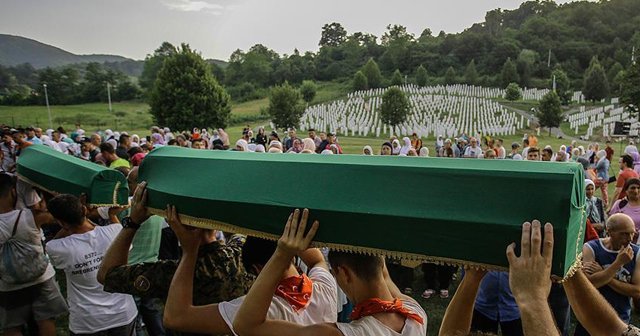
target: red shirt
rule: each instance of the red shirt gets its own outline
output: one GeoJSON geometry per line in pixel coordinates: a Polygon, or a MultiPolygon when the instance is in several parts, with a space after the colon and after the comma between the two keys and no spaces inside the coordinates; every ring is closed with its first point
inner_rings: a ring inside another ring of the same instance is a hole
{"type": "MultiPolygon", "coordinates": [[[[633,169],[625,168],[619,175],[616,184],[616,188],[623,188],[627,180],[632,178],[636,178],[640,177],[638,175],[633,169]]],[[[625,197],[626,197],[626,193],[623,189],[619,195],[617,199],[621,199],[625,197]]]]}

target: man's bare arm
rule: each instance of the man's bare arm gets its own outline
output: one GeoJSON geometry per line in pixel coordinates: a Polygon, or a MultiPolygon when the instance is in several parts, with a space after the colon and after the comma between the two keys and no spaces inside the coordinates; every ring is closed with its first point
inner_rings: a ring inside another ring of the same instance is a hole
{"type": "Polygon", "coordinates": [[[591,283],[582,271],[578,270],[573,276],[563,283],[564,288],[569,302],[575,315],[584,328],[593,336],[598,336],[621,335],[626,329],[625,323],[619,318],[617,314],[610,305],[591,283]]]}

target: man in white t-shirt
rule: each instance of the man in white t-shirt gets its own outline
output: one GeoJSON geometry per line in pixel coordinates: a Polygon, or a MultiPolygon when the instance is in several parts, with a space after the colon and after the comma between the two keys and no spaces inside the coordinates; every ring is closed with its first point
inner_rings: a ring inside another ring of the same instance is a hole
{"type": "Polygon", "coordinates": [[[66,237],[53,240],[47,243],[47,250],[54,267],[65,271],[67,282],[67,299],[70,311],[69,326],[72,335],[89,335],[98,333],[103,334],[108,331],[108,335],[129,336],[134,329],[137,310],[132,296],[124,294],[116,294],[104,292],[102,285],[97,281],[96,276],[105,253],[111,243],[122,229],[121,224],[113,224],[105,226],[95,226],[86,218],[87,210],[77,197],[70,195],[59,195],[48,202],[48,209],[59,224],[70,234],[66,237]]]}
{"type": "MultiPolygon", "coordinates": [[[[194,270],[199,246],[202,240],[202,235],[200,231],[186,229],[180,221],[173,206],[168,216],[168,222],[178,237],[183,249],[183,255],[179,266],[173,278],[165,307],[164,318],[165,327],[182,332],[237,335],[233,327],[233,321],[245,297],[243,296],[231,301],[203,306],[194,306],[192,298],[194,270]]],[[[272,320],[282,320],[304,325],[320,323],[334,323],[337,318],[337,286],[335,280],[329,271],[323,255],[318,249],[308,249],[298,254],[304,263],[310,267],[309,275],[300,274],[292,263],[292,257],[287,266],[278,271],[278,286],[271,290],[269,307],[267,316],[272,320]]],[[[276,249],[276,242],[258,238],[248,237],[242,249],[242,261],[248,272],[259,273],[276,249]]]]}
{"type": "Polygon", "coordinates": [[[467,147],[464,152],[463,157],[466,158],[478,158],[482,153],[482,149],[478,144],[478,143],[477,139],[472,137],[470,140],[470,146],[467,147]]]}
{"type": "Polygon", "coordinates": [[[352,323],[319,323],[305,326],[294,322],[275,321],[269,318],[272,290],[278,286],[280,271],[287,268],[293,256],[307,249],[318,228],[318,222],[314,222],[310,230],[305,234],[308,212],[305,208],[301,215],[298,209],[290,216],[275,253],[260,273],[237,313],[233,325],[235,331],[240,335],[316,335],[339,336],[399,335],[410,336],[427,335],[427,317],[425,312],[415,300],[402,294],[391,280],[381,257],[358,254],[330,251],[329,258],[333,272],[339,285],[355,305],[351,317],[352,323]]]}
{"type": "MultiPolygon", "coordinates": [[[[22,327],[32,320],[36,321],[41,336],[51,336],[56,335],[55,318],[67,313],[67,307],[55,281],[55,271],[49,263],[43,274],[36,279],[25,283],[13,283],[4,280],[0,276],[0,334],[9,335],[17,335],[21,334],[22,327]]],[[[53,219],[49,213],[44,211],[18,210],[14,208],[17,196],[14,177],[0,172],[0,244],[4,243],[12,236],[24,244],[28,245],[40,254],[44,254],[40,227],[47,224],[52,224],[53,219]],[[15,235],[13,232],[15,225],[15,235]]],[[[12,267],[18,269],[24,265],[24,261],[16,260],[12,267]]],[[[5,257],[0,254],[0,259],[5,257]]]]}

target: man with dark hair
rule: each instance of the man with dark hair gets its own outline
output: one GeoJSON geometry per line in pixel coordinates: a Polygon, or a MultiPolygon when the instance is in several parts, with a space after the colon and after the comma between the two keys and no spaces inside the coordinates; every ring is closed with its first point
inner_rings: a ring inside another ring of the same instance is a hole
{"type": "Polygon", "coordinates": [[[634,166],[633,157],[627,154],[621,156],[619,163],[620,163],[620,172],[618,177],[616,181],[616,187],[615,192],[612,199],[609,203],[610,207],[614,204],[616,200],[624,198],[627,195],[623,188],[627,180],[633,178],[639,178],[638,174],[633,170],[634,166]]]}
{"type": "Polygon", "coordinates": [[[131,140],[129,135],[125,134],[121,134],[119,139],[118,146],[116,149],[116,155],[121,158],[127,160],[129,159],[128,152],[128,151],[131,146],[131,140]]]}
{"type": "Polygon", "coordinates": [[[545,147],[542,151],[541,160],[546,162],[550,162],[553,155],[553,151],[551,148],[547,147],[545,147]]]}
{"type": "Polygon", "coordinates": [[[103,159],[106,160],[108,167],[113,169],[124,166],[125,167],[130,168],[130,163],[126,160],[116,155],[115,150],[111,144],[107,142],[100,144],[100,148],[103,159]]]}
{"type": "Polygon", "coordinates": [[[192,143],[192,148],[195,149],[206,149],[204,140],[200,138],[198,139],[193,139],[191,143],[192,143]]]}
{"type": "Polygon", "coordinates": [[[316,130],[312,128],[308,130],[308,136],[313,140],[315,145],[316,145],[316,149],[321,144],[323,140],[319,137],[316,134],[316,130]]]}
{"type": "Polygon", "coordinates": [[[26,140],[26,135],[24,129],[19,129],[12,132],[13,141],[16,143],[16,153],[15,151],[16,160],[20,155],[22,150],[32,145],[32,143],[27,141],[26,140]]]}
{"type": "Polygon", "coordinates": [[[96,161],[96,157],[100,154],[100,150],[94,145],[90,139],[84,139],[82,142],[81,146],[82,154],[86,153],[89,160],[90,161],[95,163],[96,161]]]}
{"type": "Polygon", "coordinates": [[[319,323],[303,325],[294,321],[276,321],[270,318],[270,301],[274,288],[278,287],[281,271],[289,267],[291,260],[295,255],[307,250],[318,228],[318,221],[314,222],[310,230],[305,234],[308,216],[308,209],[303,211],[297,210],[289,217],[282,236],[279,240],[277,250],[263,269],[245,298],[233,322],[233,328],[239,335],[326,335],[331,336],[374,335],[427,335],[426,314],[420,305],[410,297],[403,295],[390,279],[382,258],[362,255],[330,252],[329,259],[337,282],[352,302],[356,305],[351,316],[353,323],[319,323]]]}
{"type": "Polygon", "coordinates": [[[540,159],[540,150],[536,147],[529,147],[525,158],[529,161],[539,161],[540,159]]]}
{"type": "Polygon", "coordinates": [[[130,335],[134,328],[137,311],[133,298],[129,295],[107,293],[103,290],[103,286],[97,281],[96,276],[106,250],[122,229],[121,225],[117,223],[105,226],[95,226],[86,216],[88,210],[76,196],[66,194],[57,196],[49,201],[48,206],[50,212],[63,229],[69,236],[52,240],[47,243],[47,251],[54,266],[65,271],[67,283],[67,299],[70,308],[69,327],[72,334],[95,334],[99,333],[113,335],[130,335]]]}
{"type": "MultiPolygon", "coordinates": [[[[278,278],[278,288],[270,294],[269,319],[288,321],[305,325],[336,322],[337,316],[337,287],[321,252],[313,248],[299,251],[298,255],[309,269],[309,276],[299,273],[291,259],[282,269],[275,271],[278,278]]],[[[167,327],[180,331],[214,334],[236,334],[234,320],[239,308],[244,300],[244,296],[225,302],[198,307],[192,304],[193,276],[199,242],[200,234],[186,228],[180,221],[174,207],[170,207],[168,218],[171,226],[179,238],[184,251],[180,265],[174,276],[165,308],[164,321],[167,327]]],[[[243,247],[243,261],[246,269],[258,274],[265,268],[270,256],[277,250],[276,242],[249,237],[243,247]]]]}
{"type": "Polygon", "coordinates": [[[27,141],[32,143],[33,144],[43,144],[43,143],[40,138],[36,136],[36,133],[35,128],[31,127],[27,127],[29,128],[26,128],[26,139],[27,141]]]}
{"type": "MultiPolygon", "coordinates": [[[[50,263],[43,274],[32,281],[25,283],[13,283],[5,282],[0,276],[0,333],[7,335],[20,335],[22,327],[32,319],[36,321],[39,331],[39,335],[56,335],[55,318],[67,313],[67,307],[55,281],[55,272],[50,263]]],[[[53,223],[53,219],[48,212],[27,209],[21,210],[15,210],[14,205],[18,196],[15,186],[15,178],[3,172],[0,176],[0,244],[4,243],[12,236],[31,247],[40,254],[44,254],[40,228],[45,225],[53,223]]],[[[23,261],[16,260],[15,266],[19,268],[23,261]]]]}
{"type": "Polygon", "coordinates": [[[523,139],[523,149],[522,154],[521,154],[524,159],[528,158],[529,144],[529,140],[530,139],[527,138],[523,139]]]}

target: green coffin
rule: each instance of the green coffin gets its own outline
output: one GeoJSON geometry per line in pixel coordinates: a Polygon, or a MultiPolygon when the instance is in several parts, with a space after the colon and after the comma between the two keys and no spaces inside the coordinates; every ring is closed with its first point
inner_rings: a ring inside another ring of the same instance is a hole
{"type": "Polygon", "coordinates": [[[23,150],[17,162],[17,173],[19,178],[37,187],[54,194],[72,194],[78,196],[82,194],[87,194],[87,204],[98,206],[128,205],[128,187],[126,179],[122,173],[54,150],[46,146],[40,145],[33,145],[23,150]]]}
{"type": "Polygon", "coordinates": [[[320,228],[314,240],[316,245],[414,260],[481,266],[490,269],[505,269],[508,265],[504,250],[509,243],[520,241],[522,223],[536,219],[554,224],[555,234],[553,274],[566,276],[581,250],[584,226],[583,213],[584,199],[583,172],[579,164],[570,163],[404,157],[340,155],[269,154],[223,151],[192,150],[174,147],[165,147],[154,150],[146,157],[140,169],[139,180],[148,182],[149,204],[155,214],[163,214],[167,204],[175,204],[186,224],[278,239],[293,208],[309,208],[311,217],[320,221],[320,228]]]}

